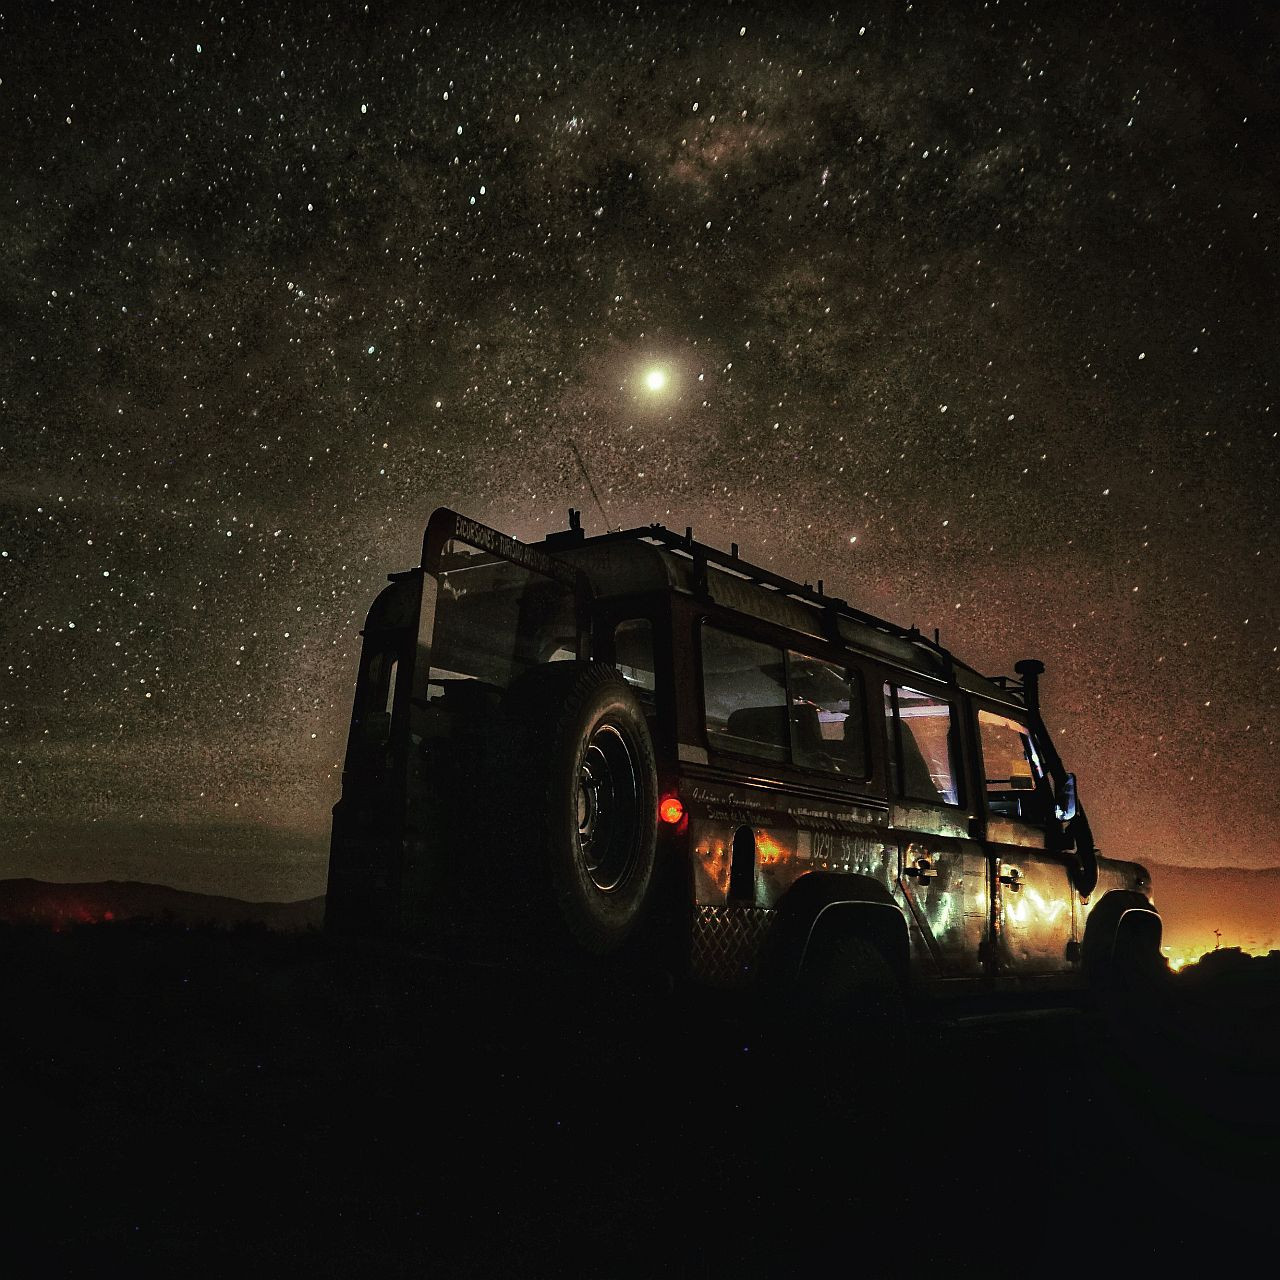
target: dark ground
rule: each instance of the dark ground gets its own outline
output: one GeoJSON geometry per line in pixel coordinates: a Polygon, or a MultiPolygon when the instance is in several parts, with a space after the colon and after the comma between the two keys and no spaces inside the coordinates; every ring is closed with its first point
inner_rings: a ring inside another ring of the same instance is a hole
{"type": "Polygon", "coordinates": [[[1280,1149],[1279,961],[1222,955],[1178,976],[1162,1002],[995,1022],[929,1014],[899,1033],[835,1043],[716,1000],[545,975],[538,979],[330,947],[317,935],[134,922],[48,928],[0,925],[10,1231],[24,1274],[116,1274],[145,1267],[214,1274],[633,1275],[916,1274],[948,1265],[1003,1274],[1113,1273],[1119,1260],[1178,1275],[1201,1247],[1211,1251],[1210,1274],[1232,1274],[1271,1233],[1280,1149]]]}

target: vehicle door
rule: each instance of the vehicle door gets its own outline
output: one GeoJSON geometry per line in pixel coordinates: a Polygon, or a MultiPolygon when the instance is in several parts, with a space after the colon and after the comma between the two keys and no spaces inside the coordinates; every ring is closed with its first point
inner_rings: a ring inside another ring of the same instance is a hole
{"type": "Polygon", "coordinates": [[[989,870],[986,850],[969,836],[974,812],[963,794],[958,702],[946,687],[931,688],[913,676],[910,683],[890,679],[883,686],[890,766],[891,822],[898,841],[899,884],[937,971],[943,977],[979,976],[984,970],[984,946],[989,930],[989,870]]]}
{"type": "Polygon", "coordinates": [[[1025,719],[1005,707],[977,707],[977,737],[980,746],[986,844],[995,865],[994,904],[997,971],[1005,975],[1063,974],[1077,968],[1077,949],[1074,944],[1073,891],[1066,859],[1046,846],[1054,802],[1043,763],[1025,719]]]}

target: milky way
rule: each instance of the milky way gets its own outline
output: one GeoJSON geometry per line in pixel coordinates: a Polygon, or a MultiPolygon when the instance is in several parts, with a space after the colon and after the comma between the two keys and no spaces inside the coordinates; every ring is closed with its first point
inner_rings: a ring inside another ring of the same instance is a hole
{"type": "Polygon", "coordinates": [[[1046,704],[1106,852],[1191,864],[1277,865],[1277,582],[1277,20],[1241,6],[1179,5],[1137,17],[1130,6],[862,6],[801,20],[771,6],[501,7],[499,19],[426,4],[292,6],[286,19],[252,4],[196,6],[26,5],[0,19],[0,105],[6,180],[0,211],[0,591],[4,657],[1,818],[27,835],[41,823],[240,824],[323,834],[336,792],[360,622],[386,571],[414,564],[426,515],[443,504],[534,539],[583,506],[589,528],[661,520],[835,591],[864,608],[933,629],[966,661],[995,672],[1030,654],[1047,661],[1046,704]],[[592,500],[573,449],[587,464],[606,513],[592,500]]]}

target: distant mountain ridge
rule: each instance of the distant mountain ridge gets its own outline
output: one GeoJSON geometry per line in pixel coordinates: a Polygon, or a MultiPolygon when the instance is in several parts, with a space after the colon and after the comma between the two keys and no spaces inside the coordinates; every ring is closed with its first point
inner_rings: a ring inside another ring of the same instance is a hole
{"type": "Polygon", "coordinates": [[[0,921],[10,924],[40,924],[55,928],[81,924],[138,919],[171,920],[185,924],[230,927],[241,924],[260,924],[279,932],[295,932],[322,925],[324,899],[320,897],[290,902],[249,902],[238,898],[198,893],[153,883],[111,880],[85,883],[57,883],[23,878],[0,881],[0,921]]]}
{"type": "Polygon", "coordinates": [[[249,902],[277,901],[292,902],[322,895],[327,878],[328,832],[307,832],[250,825],[106,821],[90,823],[39,818],[24,819],[0,817],[0,881],[24,878],[68,884],[113,881],[174,886],[201,895],[234,897],[249,902]]]}

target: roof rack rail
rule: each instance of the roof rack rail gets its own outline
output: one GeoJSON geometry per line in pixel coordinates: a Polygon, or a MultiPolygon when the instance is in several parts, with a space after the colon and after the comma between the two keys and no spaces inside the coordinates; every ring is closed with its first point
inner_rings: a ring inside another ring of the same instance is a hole
{"type": "Polygon", "coordinates": [[[914,626],[905,628],[852,606],[842,598],[824,593],[825,583],[820,579],[816,588],[807,583],[800,583],[741,558],[735,542],[730,553],[694,540],[690,526],[681,535],[659,523],[608,532],[585,540],[593,544],[621,541],[650,541],[693,560],[697,569],[700,587],[705,590],[705,565],[712,564],[752,583],[815,606],[930,650],[939,656],[948,672],[953,671],[953,656],[935,639],[929,639],[914,626]]]}
{"type": "Polygon", "coordinates": [[[1017,676],[1001,675],[991,675],[985,677],[989,682],[995,685],[1003,691],[1008,693],[1021,700],[1026,706],[1027,693],[1024,681],[1017,676]]]}

